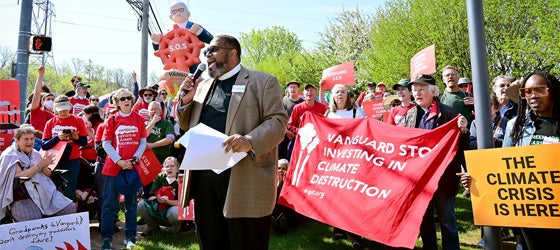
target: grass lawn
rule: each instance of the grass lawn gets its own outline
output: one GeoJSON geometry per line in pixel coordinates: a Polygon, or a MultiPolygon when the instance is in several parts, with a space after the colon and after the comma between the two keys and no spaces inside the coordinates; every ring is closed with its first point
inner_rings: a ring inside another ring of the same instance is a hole
{"type": "MultiPolygon", "coordinates": [[[[270,250],[282,250],[286,249],[293,250],[314,250],[337,249],[352,249],[350,242],[346,240],[338,241],[331,240],[332,231],[332,227],[319,222],[314,221],[305,225],[293,229],[282,235],[272,234],[270,240],[270,250]]],[[[192,232],[184,232],[175,236],[163,233],[157,233],[147,238],[139,239],[137,246],[133,249],[160,250],[180,250],[178,249],[199,250],[198,246],[196,242],[196,235],[192,232]]],[[[476,246],[480,238],[480,228],[473,224],[473,219],[470,199],[461,196],[462,189],[456,200],[456,212],[458,219],[458,224],[460,233],[461,249],[469,250],[472,249],[481,249],[476,246]]],[[[368,249],[384,249],[384,247],[370,241],[364,240],[364,246],[368,249]]],[[[513,242],[504,242],[504,249],[515,249],[513,242]]],[[[419,240],[416,245],[418,249],[423,244],[419,240]]]]}

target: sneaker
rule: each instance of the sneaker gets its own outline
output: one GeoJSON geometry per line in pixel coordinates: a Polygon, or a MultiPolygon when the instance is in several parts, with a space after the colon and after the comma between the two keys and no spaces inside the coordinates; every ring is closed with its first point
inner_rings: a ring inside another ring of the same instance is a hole
{"type": "Polygon", "coordinates": [[[135,245],[135,243],[131,240],[127,240],[125,239],[123,243],[126,247],[126,249],[132,249],[135,245]]]}
{"type": "Polygon", "coordinates": [[[483,237],[477,244],[477,246],[481,248],[485,248],[485,241],[483,237]]]}
{"type": "Polygon", "coordinates": [[[101,245],[101,250],[110,250],[112,249],[112,245],[111,240],[110,240],[106,239],[108,240],[103,240],[102,247],[101,245]]]}

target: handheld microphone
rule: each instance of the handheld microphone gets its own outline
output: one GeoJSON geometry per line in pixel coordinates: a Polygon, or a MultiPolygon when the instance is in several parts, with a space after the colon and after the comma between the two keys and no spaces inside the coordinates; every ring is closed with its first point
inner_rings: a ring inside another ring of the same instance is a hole
{"type": "MultiPolygon", "coordinates": [[[[196,81],[206,69],[206,64],[199,64],[193,76],[193,82],[197,82],[196,81]]],[[[183,89],[182,89],[180,94],[180,98],[184,97],[188,92],[187,90],[183,89]]]]}

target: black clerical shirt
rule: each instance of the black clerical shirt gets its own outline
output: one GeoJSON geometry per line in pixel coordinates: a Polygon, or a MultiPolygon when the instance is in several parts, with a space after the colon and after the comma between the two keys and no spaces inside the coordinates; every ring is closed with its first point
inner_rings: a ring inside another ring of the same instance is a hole
{"type": "Polygon", "coordinates": [[[237,78],[238,73],[231,77],[222,81],[216,78],[212,85],[209,93],[205,100],[200,119],[200,122],[220,132],[225,133],[225,129],[228,110],[232,92],[232,88],[237,78]]]}

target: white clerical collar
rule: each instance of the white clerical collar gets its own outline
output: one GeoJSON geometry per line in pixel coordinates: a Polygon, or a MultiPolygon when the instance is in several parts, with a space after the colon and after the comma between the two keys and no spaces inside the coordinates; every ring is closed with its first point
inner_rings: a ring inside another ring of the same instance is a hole
{"type": "Polygon", "coordinates": [[[233,69],[219,77],[218,79],[221,81],[223,81],[231,77],[241,71],[241,66],[239,63],[238,65],[233,68],[233,69]]]}

